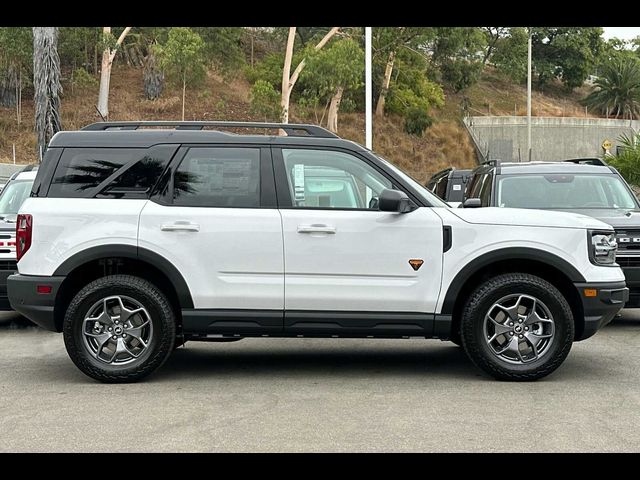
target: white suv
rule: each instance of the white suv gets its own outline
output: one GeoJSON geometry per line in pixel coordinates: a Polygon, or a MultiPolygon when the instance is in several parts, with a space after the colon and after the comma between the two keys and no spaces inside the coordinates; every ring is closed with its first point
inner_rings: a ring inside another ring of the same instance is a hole
{"type": "Polygon", "coordinates": [[[573,341],[588,338],[613,318],[629,297],[624,277],[615,260],[616,244],[611,226],[579,214],[501,208],[452,209],[419,184],[371,151],[316,126],[206,122],[125,122],[93,124],[77,132],[59,132],[51,141],[31,194],[20,210],[17,227],[19,273],[8,278],[11,306],[44,328],[63,333],[69,357],[85,374],[108,383],[138,380],[161,366],[175,347],[189,341],[225,341],[251,337],[288,337],[437,338],[461,344],[474,363],[496,378],[528,381],[550,374],[565,360],[573,341]],[[240,135],[223,129],[271,129],[273,135],[240,135]],[[289,135],[275,135],[278,128],[289,135]]]}

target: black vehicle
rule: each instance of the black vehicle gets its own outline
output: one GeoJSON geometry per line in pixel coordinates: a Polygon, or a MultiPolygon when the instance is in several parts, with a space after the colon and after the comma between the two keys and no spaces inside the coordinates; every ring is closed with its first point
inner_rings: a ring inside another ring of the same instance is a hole
{"type": "Polygon", "coordinates": [[[434,174],[425,186],[439,197],[449,203],[461,203],[464,198],[464,194],[467,182],[472,172],[472,169],[457,169],[449,167],[434,174]]]}
{"type": "Polygon", "coordinates": [[[491,206],[496,207],[529,208],[564,211],[588,215],[609,224],[615,229],[618,244],[617,261],[624,271],[627,285],[630,289],[630,298],[626,305],[627,309],[640,307],[640,203],[629,186],[617,170],[599,158],[582,158],[553,162],[506,163],[498,161],[487,162],[476,168],[469,180],[464,203],[465,207],[491,206]]]}

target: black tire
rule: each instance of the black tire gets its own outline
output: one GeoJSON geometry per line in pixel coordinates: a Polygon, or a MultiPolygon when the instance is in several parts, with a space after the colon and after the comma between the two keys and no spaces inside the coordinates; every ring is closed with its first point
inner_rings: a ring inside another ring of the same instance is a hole
{"type": "Polygon", "coordinates": [[[110,275],[91,282],[77,293],[67,309],[63,325],[63,333],[66,349],[72,361],[85,374],[97,380],[107,383],[125,383],[138,381],[153,372],[165,362],[173,350],[176,334],[176,323],[174,311],[166,297],[155,285],[141,278],[128,275],[110,275]],[[152,327],[152,334],[148,341],[148,347],[128,364],[114,365],[97,359],[86,344],[82,330],[83,321],[92,306],[104,298],[113,295],[127,296],[142,305],[148,311],[152,327]]]}
{"type": "Polygon", "coordinates": [[[485,281],[471,294],[464,308],[461,321],[461,334],[464,349],[474,364],[498,380],[519,381],[530,381],[539,379],[548,375],[561,365],[570,351],[574,336],[574,321],[571,309],[566,299],[557,288],[542,278],[530,274],[520,273],[510,273],[496,276],[485,281]],[[537,298],[547,306],[555,322],[555,332],[546,349],[544,355],[527,363],[514,364],[504,360],[493,351],[485,339],[484,326],[485,317],[493,305],[500,299],[512,294],[524,294],[537,298]]]}

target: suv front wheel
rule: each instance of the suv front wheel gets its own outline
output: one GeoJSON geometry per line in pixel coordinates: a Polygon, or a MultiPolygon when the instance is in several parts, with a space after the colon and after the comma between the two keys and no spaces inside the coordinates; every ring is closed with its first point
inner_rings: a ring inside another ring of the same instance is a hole
{"type": "Polygon", "coordinates": [[[64,319],[63,330],[66,349],[75,365],[88,376],[107,383],[120,383],[136,381],[151,373],[164,363],[172,351],[175,340],[175,314],[167,298],[156,286],[141,278],[128,275],[110,275],[93,281],[78,292],[69,305],[64,319]]]}
{"type": "Polygon", "coordinates": [[[564,360],[570,351],[574,336],[574,321],[571,309],[566,299],[556,287],[540,277],[523,273],[511,273],[496,276],[485,281],[472,293],[464,309],[461,322],[461,335],[464,348],[471,360],[482,369],[497,379],[522,381],[539,379],[553,372],[564,360]]]}

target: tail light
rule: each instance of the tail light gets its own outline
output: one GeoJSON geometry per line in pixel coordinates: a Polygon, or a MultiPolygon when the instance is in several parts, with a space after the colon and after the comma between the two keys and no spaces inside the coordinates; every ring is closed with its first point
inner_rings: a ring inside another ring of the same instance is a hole
{"type": "Polygon", "coordinates": [[[32,215],[28,214],[20,214],[17,216],[16,229],[16,251],[17,261],[19,261],[23,255],[27,252],[31,245],[32,239],[32,215]]]}

